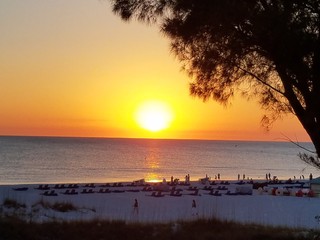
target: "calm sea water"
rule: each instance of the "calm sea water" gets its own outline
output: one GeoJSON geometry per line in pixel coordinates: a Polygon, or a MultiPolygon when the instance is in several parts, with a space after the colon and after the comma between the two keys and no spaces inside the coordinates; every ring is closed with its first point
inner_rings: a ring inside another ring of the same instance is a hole
{"type": "MultiPolygon", "coordinates": [[[[68,183],[101,182],[99,183],[137,180],[143,178],[147,180],[160,180],[164,178],[168,179],[172,176],[183,179],[186,174],[190,174],[192,181],[207,175],[214,179],[219,173],[222,179],[237,179],[237,174],[256,179],[264,179],[266,173],[285,179],[303,176],[308,177],[311,172],[316,177],[318,170],[302,162],[296,155],[303,150],[290,143],[284,142],[261,142],[227,141],[174,140],[138,139],[72,138],[25,137],[0,137],[0,184],[47,183],[68,183]]],[[[303,143],[304,147],[312,149],[312,143],[303,143]]]]}

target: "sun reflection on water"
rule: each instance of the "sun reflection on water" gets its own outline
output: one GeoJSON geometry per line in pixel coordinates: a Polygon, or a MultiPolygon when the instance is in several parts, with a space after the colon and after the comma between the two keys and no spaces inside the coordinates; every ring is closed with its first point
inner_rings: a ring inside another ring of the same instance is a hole
{"type": "Polygon", "coordinates": [[[145,178],[146,183],[147,182],[154,183],[156,183],[163,181],[161,180],[159,175],[152,173],[148,173],[145,178]]]}
{"type": "Polygon", "coordinates": [[[148,170],[147,174],[145,176],[145,180],[148,182],[158,182],[162,181],[162,179],[159,173],[160,167],[160,163],[161,163],[159,155],[159,151],[156,149],[152,148],[148,151],[147,155],[144,160],[144,165],[148,170]]]}

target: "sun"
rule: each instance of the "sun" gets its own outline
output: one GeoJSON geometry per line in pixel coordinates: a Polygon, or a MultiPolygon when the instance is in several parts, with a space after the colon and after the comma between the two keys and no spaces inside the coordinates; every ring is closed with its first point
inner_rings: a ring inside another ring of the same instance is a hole
{"type": "Polygon", "coordinates": [[[166,103],[159,101],[148,101],[146,102],[145,102],[139,106],[136,112],[136,120],[140,127],[141,127],[152,132],[157,132],[165,129],[169,127],[171,122],[173,118],[173,115],[170,107],[166,103]]]}

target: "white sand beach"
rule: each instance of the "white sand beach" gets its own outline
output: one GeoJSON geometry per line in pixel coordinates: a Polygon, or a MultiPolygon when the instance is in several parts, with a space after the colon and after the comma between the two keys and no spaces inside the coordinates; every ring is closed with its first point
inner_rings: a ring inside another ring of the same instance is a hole
{"type": "Polygon", "coordinates": [[[83,184],[71,185],[67,184],[63,185],[59,184],[42,185],[42,189],[37,189],[41,185],[12,185],[0,186],[1,215],[17,215],[26,220],[41,222],[54,220],[58,221],[89,220],[97,219],[108,220],[123,220],[129,222],[166,222],[182,220],[191,220],[199,218],[215,218],[243,223],[252,223],[265,225],[312,229],[320,228],[316,216],[320,214],[320,197],[308,197],[308,184],[306,180],[303,189],[301,184],[274,184],[266,186],[262,189],[253,189],[253,184],[237,184],[237,180],[228,182],[217,180],[214,185],[204,184],[198,181],[192,181],[190,186],[180,185],[170,186],[166,184],[160,184],[150,183],[150,187],[142,186],[133,186],[129,183],[116,184],[112,182],[108,185],[95,183],[90,185],[83,184]],[[76,206],[76,210],[62,212],[46,207],[46,203],[51,204],[64,202],[76,206]],[[26,206],[13,207],[2,203],[9,199],[26,206]],[[170,194],[173,187],[175,187],[173,193],[180,193],[180,195],[172,196],[170,194]],[[303,195],[297,198],[296,194],[301,188],[303,195]],[[150,196],[158,193],[159,187],[162,191],[160,196],[150,196]],[[241,192],[243,194],[227,195],[228,190],[230,193],[241,192]],[[138,208],[134,208],[135,198],[138,202],[138,208]],[[192,200],[195,200],[196,208],[192,207],[192,200]],[[209,193],[219,193],[217,196],[209,193]],[[277,191],[271,190],[278,187],[277,191]],[[54,194],[50,196],[52,190],[54,194]]]}

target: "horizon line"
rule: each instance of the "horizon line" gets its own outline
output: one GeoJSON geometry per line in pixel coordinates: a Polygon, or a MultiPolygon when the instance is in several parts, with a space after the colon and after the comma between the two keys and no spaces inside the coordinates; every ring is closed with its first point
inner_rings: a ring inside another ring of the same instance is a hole
{"type": "MultiPolygon", "coordinates": [[[[175,140],[196,141],[219,141],[240,142],[286,142],[291,143],[290,140],[284,138],[280,138],[272,140],[258,140],[238,139],[220,139],[200,138],[161,138],[141,137],[118,137],[98,136],[81,136],[61,135],[18,135],[20,134],[4,135],[0,134],[0,137],[18,137],[49,138],[81,138],[86,139],[84,138],[91,139],[125,139],[140,140],[138,139],[145,140],[175,140]]],[[[300,141],[302,142],[297,142],[300,143],[312,143],[312,141],[300,141]]]]}

